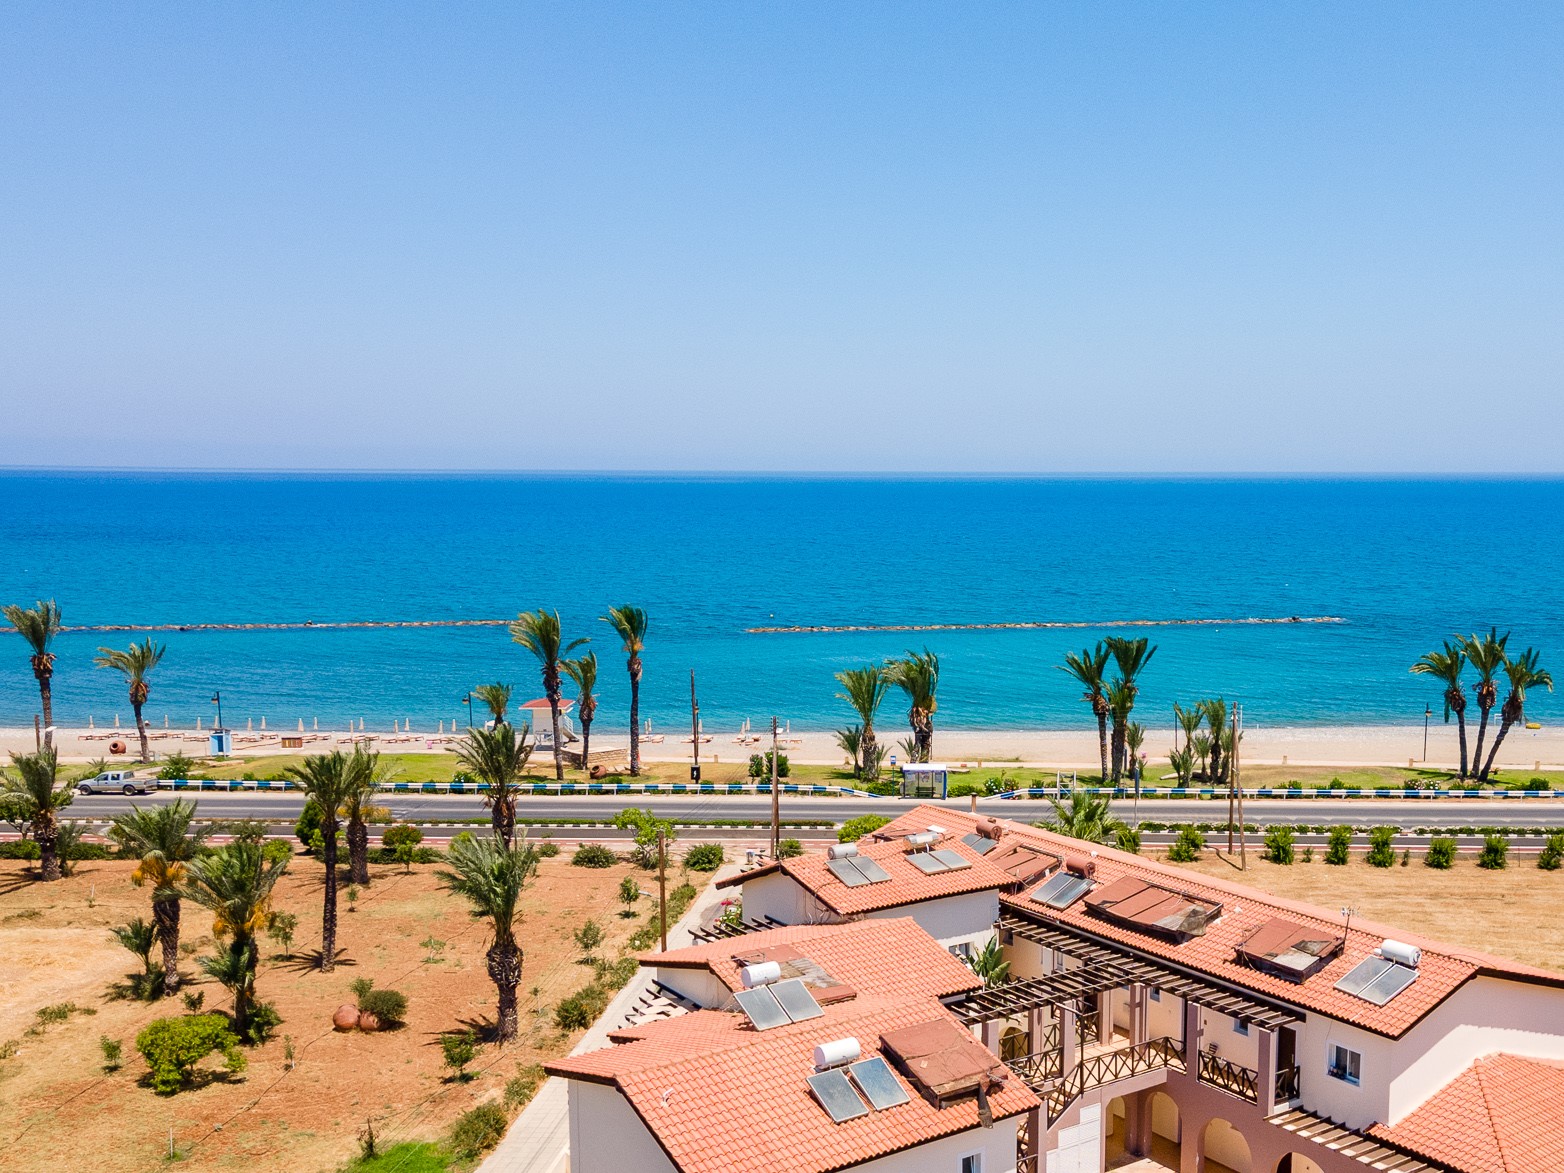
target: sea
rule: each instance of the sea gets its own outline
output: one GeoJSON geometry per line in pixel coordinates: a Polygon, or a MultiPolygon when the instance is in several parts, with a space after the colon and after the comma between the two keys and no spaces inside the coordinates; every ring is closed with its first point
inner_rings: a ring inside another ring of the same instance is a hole
{"type": "MultiPolygon", "coordinates": [[[[210,724],[219,692],[228,726],[388,729],[408,720],[418,732],[468,721],[464,699],[478,683],[511,682],[517,701],[542,696],[537,662],[499,626],[331,629],[338,622],[504,619],[534,608],[558,610],[568,639],[587,638],[601,661],[598,731],[624,727],[629,703],[623,652],[602,616],[609,605],[632,602],[650,613],[641,710],[658,732],[688,729],[692,672],[704,729],[723,733],[776,716],[797,730],[834,729],[851,721],[832,674],[925,647],[940,657],[938,727],[969,729],[1089,728],[1079,689],[1058,667],[1065,654],[1113,633],[1147,636],[1157,649],[1142,678],[1137,717],[1166,727],[1173,702],[1218,695],[1243,702],[1247,727],[1420,723],[1440,690],[1408,667],[1450,634],[1496,627],[1564,671],[1564,480],[1092,479],[498,475],[401,475],[0,472],[0,602],[58,599],[67,625],[315,624],[310,629],[152,632],[168,651],[152,678],[147,714],[154,725],[210,724]],[[753,628],[1017,624],[1081,626],[958,630],[757,632],[753,628]],[[1292,617],[1340,622],[1239,623],[1292,617]],[[1131,621],[1220,621],[1126,627],[1131,621]]],[[[92,665],[96,648],[148,637],[134,632],[68,632],[56,642],[55,716],[62,727],[131,719],[122,680],[92,665]]],[[[24,642],[10,631],[0,634],[0,725],[30,724],[39,705],[24,642]]],[[[1529,706],[1543,721],[1561,702],[1543,692],[1529,706]]],[[[898,727],[905,705],[892,694],[881,725],[898,727]]]]}

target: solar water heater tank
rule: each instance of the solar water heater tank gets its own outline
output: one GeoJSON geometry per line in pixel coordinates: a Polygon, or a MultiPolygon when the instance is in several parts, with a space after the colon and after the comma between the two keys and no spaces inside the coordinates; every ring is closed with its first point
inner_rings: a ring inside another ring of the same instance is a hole
{"type": "Polygon", "coordinates": [[[1379,951],[1381,956],[1386,959],[1414,969],[1419,966],[1421,955],[1421,949],[1415,946],[1390,939],[1385,939],[1382,944],[1379,951]]]}
{"type": "Polygon", "coordinates": [[[779,980],[781,976],[781,968],[778,962],[762,962],[741,967],[741,977],[745,988],[750,989],[773,983],[779,980]]]}
{"type": "Polygon", "coordinates": [[[833,860],[856,856],[858,852],[858,845],[854,843],[840,843],[831,845],[828,849],[828,858],[833,860]]]}
{"type": "Polygon", "coordinates": [[[826,1069],[855,1061],[860,1057],[861,1051],[859,1041],[853,1036],[817,1044],[814,1049],[814,1061],[817,1069],[826,1069]]]}

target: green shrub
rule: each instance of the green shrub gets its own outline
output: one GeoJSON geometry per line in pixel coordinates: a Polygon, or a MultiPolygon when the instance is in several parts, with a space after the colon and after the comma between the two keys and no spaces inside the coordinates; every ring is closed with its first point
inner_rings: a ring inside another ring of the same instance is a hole
{"type": "Polygon", "coordinates": [[[602,928],[595,920],[589,919],[578,929],[573,932],[574,941],[584,956],[590,958],[604,941],[605,934],[602,928]]]}
{"type": "Polygon", "coordinates": [[[356,990],[358,1010],[378,1017],[384,1024],[398,1024],[404,1021],[408,1005],[408,998],[404,993],[390,989],[381,989],[371,988],[371,983],[361,991],[356,990]]]}
{"type": "Polygon", "coordinates": [[[476,1037],[472,1030],[461,1032],[447,1033],[441,1037],[441,1043],[444,1065],[452,1069],[454,1078],[462,1082],[469,1078],[465,1068],[476,1056],[476,1037]]]}
{"type": "Polygon", "coordinates": [[[627,946],[630,950],[639,952],[648,950],[661,939],[658,924],[654,923],[643,926],[635,931],[629,939],[627,946]]]}
{"type": "Polygon", "coordinates": [[[1328,784],[1328,789],[1332,790],[1345,789],[1345,784],[1341,778],[1333,777],[1328,784]]]}
{"type": "Polygon", "coordinates": [[[460,1116],[453,1125],[451,1135],[451,1148],[460,1157],[473,1159],[497,1145],[503,1137],[509,1125],[509,1119],[501,1107],[493,1102],[479,1105],[460,1116]]]}
{"type": "Polygon", "coordinates": [[[1549,779],[1542,777],[1533,777],[1521,788],[1526,790],[1547,791],[1551,789],[1551,783],[1549,779]]]}
{"type": "Polygon", "coordinates": [[[672,924],[681,917],[698,894],[693,885],[685,883],[675,888],[668,898],[668,924],[672,924]]]}
{"type": "Polygon", "coordinates": [[[41,849],[36,842],[29,839],[0,843],[0,859],[32,861],[38,861],[41,857],[41,849]]]}
{"type": "Polygon", "coordinates": [[[403,863],[404,865],[413,863],[422,864],[441,862],[445,854],[436,848],[420,846],[416,847],[403,846],[395,849],[382,847],[371,849],[368,853],[369,862],[381,864],[403,863]]]}
{"type": "Polygon", "coordinates": [[[116,1071],[120,1068],[122,1060],[122,1045],[120,1041],[111,1038],[105,1034],[100,1036],[100,1049],[103,1059],[103,1069],[105,1073],[116,1071]]]}
{"type": "Polygon", "coordinates": [[[382,846],[393,850],[403,846],[417,847],[424,839],[423,833],[418,827],[404,823],[396,823],[386,827],[381,836],[382,846]]]}
{"type": "Polygon", "coordinates": [[[157,774],[159,780],[189,780],[198,769],[198,763],[181,752],[176,751],[165,758],[163,763],[157,774]]]}
{"type": "Polygon", "coordinates": [[[639,969],[639,961],[633,956],[625,956],[613,961],[609,961],[599,958],[594,961],[594,967],[598,982],[608,990],[615,991],[621,989],[635,976],[639,969]]]}
{"type": "Polygon", "coordinates": [[[1189,825],[1181,828],[1176,839],[1169,849],[1168,854],[1169,860],[1175,862],[1196,862],[1205,846],[1205,839],[1199,830],[1189,825]]]}
{"type": "Polygon", "coordinates": [[[560,1030],[571,1031],[589,1027],[605,1009],[610,998],[607,990],[595,982],[561,1001],[555,1008],[555,1021],[560,1030]]]}
{"type": "Polygon", "coordinates": [[[725,857],[723,847],[716,843],[703,843],[691,846],[686,853],[684,859],[685,867],[691,870],[705,872],[714,871],[722,865],[725,857]]]}
{"type": "MultiPolygon", "coordinates": [[[[771,751],[767,750],[764,754],[752,754],[749,760],[748,771],[749,777],[768,782],[771,775],[771,751]]],[[[787,755],[778,753],[776,762],[777,778],[784,779],[790,776],[790,764],[787,755]]]]}
{"type": "Polygon", "coordinates": [[[1141,849],[1141,832],[1122,823],[1115,831],[1115,843],[1117,848],[1122,851],[1133,854],[1139,854],[1141,849]]]}
{"type": "Polygon", "coordinates": [[[1426,866],[1440,870],[1448,870],[1453,866],[1457,845],[1453,838],[1443,837],[1436,837],[1431,840],[1425,855],[1424,862],[1426,866]]]}
{"type": "Polygon", "coordinates": [[[793,838],[780,840],[778,848],[778,859],[784,859],[795,858],[804,855],[805,850],[800,840],[793,838]]]}
{"type": "Polygon", "coordinates": [[[1388,827],[1377,827],[1370,830],[1370,847],[1365,860],[1372,866],[1380,868],[1388,868],[1394,865],[1396,860],[1396,853],[1392,844],[1396,829],[1388,827]]]}
{"type": "Polygon", "coordinates": [[[1302,855],[1302,862],[1306,864],[1312,863],[1314,859],[1314,846],[1305,846],[1302,855]]]}
{"type": "Polygon", "coordinates": [[[1487,835],[1478,859],[1478,866],[1485,869],[1494,870],[1504,869],[1507,865],[1508,840],[1502,835],[1487,835]]]}
{"type": "Polygon", "coordinates": [[[619,861],[616,853],[607,847],[597,844],[584,844],[575,851],[571,861],[573,865],[597,869],[609,868],[619,861]]]}
{"type": "Polygon", "coordinates": [[[545,1073],[541,1065],[534,1064],[523,1067],[518,1065],[518,1073],[505,1086],[503,1101],[506,1108],[514,1111],[523,1107],[530,1102],[545,1077],[545,1073]]]}
{"type": "Polygon", "coordinates": [[[537,854],[542,858],[552,858],[556,857],[560,854],[561,850],[558,844],[551,841],[544,841],[537,846],[537,854]]]}
{"type": "Polygon", "coordinates": [[[295,835],[306,849],[311,849],[314,841],[319,837],[322,824],[322,811],[312,798],[305,804],[295,824],[295,835]]]}
{"type": "Polygon", "coordinates": [[[214,1014],[157,1019],[137,1034],[136,1047],[148,1063],[153,1088],[163,1095],[177,1091],[188,1082],[196,1063],[215,1051],[223,1052],[227,1071],[237,1074],[246,1068],[246,1059],[238,1048],[239,1040],[229,1028],[228,1020],[222,1015],[214,1014]]]}
{"type": "Polygon", "coordinates": [[[1558,870],[1564,863],[1564,833],[1553,833],[1548,836],[1538,858],[1538,867],[1544,870],[1558,870]]]}
{"type": "Polygon", "coordinates": [[[452,837],[451,846],[455,847],[459,845],[468,845],[475,842],[475,837],[472,831],[468,830],[464,830],[452,837]]]}
{"type": "Polygon", "coordinates": [[[951,798],[958,798],[969,797],[973,795],[987,796],[988,792],[984,784],[976,779],[962,778],[948,783],[947,796],[951,798]]]}
{"type": "Polygon", "coordinates": [[[1326,864],[1336,866],[1346,865],[1349,861],[1350,845],[1353,836],[1352,829],[1346,826],[1336,826],[1329,829],[1329,841],[1324,860],[1326,864]]]}
{"type": "Polygon", "coordinates": [[[1294,830],[1291,826],[1278,825],[1268,828],[1265,833],[1263,858],[1280,865],[1292,865],[1295,861],[1294,830]]]}
{"type": "Polygon", "coordinates": [[[890,823],[890,819],[880,815],[870,814],[847,820],[838,830],[838,838],[840,842],[854,842],[890,823]]]}
{"type": "Polygon", "coordinates": [[[269,839],[262,845],[262,857],[267,864],[284,863],[292,859],[294,850],[285,839],[269,839]]]}

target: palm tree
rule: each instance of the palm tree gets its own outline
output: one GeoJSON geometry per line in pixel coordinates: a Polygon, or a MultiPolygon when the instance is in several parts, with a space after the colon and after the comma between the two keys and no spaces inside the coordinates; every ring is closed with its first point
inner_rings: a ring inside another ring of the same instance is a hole
{"type": "Polygon", "coordinates": [[[1480,722],[1472,760],[1473,768],[1481,767],[1483,761],[1483,745],[1490,714],[1498,701],[1498,689],[1496,678],[1506,663],[1506,646],[1509,634],[1499,638],[1495,627],[1486,635],[1472,634],[1459,640],[1468,661],[1478,673],[1475,695],[1480,711],[1480,722]]]}
{"type": "Polygon", "coordinates": [[[328,754],[308,756],[299,766],[289,767],[285,772],[297,782],[309,800],[315,803],[321,814],[322,863],[325,869],[321,970],[329,973],[335,968],[338,891],[337,873],[339,813],[358,785],[352,760],[339,749],[328,754]]]}
{"type": "Polygon", "coordinates": [[[598,669],[598,661],[594,651],[588,651],[584,656],[562,662],[561,667],[576,685],[578,690],[578,711],[582,726],[582,767],[590,769],[590,729],[598,704],[595,692],[598,669]]]}
{"type": "Polygon", "coordinates": [[[1111,654],[1119,673],[1117,684],[1121,685],[1117,708],[1110,696],[1110,712],[1114,724],[1112,765],[1114,783],[1118,781],[1124,768],[1124,729],[1138,694],[1138,678],[1158,649],[1145,638],[1106,637],[1103,643],[1111,654]]]}
{"type": "Polygon", "coordinates": [[[912,731],[913,751],[911,756],[914,761],[929,762],[932,755],[933,717],[937,709],[937,692],[940,667],[938,657],[926,648],[921,653],[908,651],[904,659],[887,661],[884,672],[888,682],[902,689],[909,699],[910,706],[908,716],[912,731]]]}
{"type": "Polygon", "coordinates": [[[1544,687],[1553,692],[1553,681],[1549,672],[1538,667],[1539,652],[1529,647],[1520,657],[1507,660],[1504,669],[1511,687],[1501,710],[1501,723],[1488,757],[1479,774],[1480,779],[1487,779],[1492,771],[1500,745],[1513,725],[1524,720],[1524,708],[1526,693],[1529,688],[1544,687]]]}
{"type": "Polygon", "coordinates": [[[644,610],[629,604],[611,608],[600,620],[610,623],[622,641],[622,647],[627,656],[627,667],[630,679],[630,774],[637,777],[640,772],[639,739],[639,688],[642,675],[641,653],[644,649],[649,622],[644,610]]]}
{"type": "Polygon", "coordinates": [[[499,725],[489,729],[468,729],[464,742],[455,750],[463,768],[486,787],[485,800],[491,808],[491,821],[495,836],[509,847],[514,837],[516,788],[529,760],[532,747],[524,731],[519,734],[508,725],[499,725]]]}
{"type": "Polygon", "coordinates": [[[1173,709],[1176,724],[1183,733],[1185,747],[1189,746],[1192,739],[1198,730],[1204,718],[1204,714],[1202,708],[1197,704],[1189,709],[1184,709],[1175,702],[1173,709]]]}
{"type": "Polygon", "coordinates": [[[504,683],[496,683],[478,686],[473,689],[473,694],[488,707],[491,712],[493,721],[496,725],[506,723],[506,713],[512,692],[511,686],[504,683]]]}
{"type": "Polygon", "coordinates": [[[1227,734],[1228,707],[1224,698],[1219,697],[1197,702],[1204,715],[1210,734],[1210,760],[1207,775],[1209,781],[1216,785],[1220,784],[1225,777],[1227,766],[1224,754],[1228,746],[1227,734]]]}
{"type": "Polygon", "coordinates": [[[990,988],[1002,985],[1009,980],[1011,963],[1003,958],[1003,954],[997,938],[991,937],[981,950],[975,953],[968,963],[975,976],[981,979],[985,988],[990,988]]]}
{"type": "Polygon", "coordinates": [[[838,698],[847,701],[859,715],[862,723],[855,758],[859,765],[858,774],[870,781],[876,780],[879,759],[874,728],[874,722],[890,684],[885,670],[876,665],[868,665],[860,668],[847,669],[835,674],[835,678],[844,691],[837,694],[838,698]]]}
{"type": "Polygon", "coordinates": [[[0,611],[8,622],[20,633],[32,648],[31,665],[40,691],[45,748],[52,747],[52,679],[55,657],[50,649],[54,638],[61,631],[61,610],[53,599],[46,601],[38,600],[33,608],[23,608],[18,605],[7,605],[0,611]]]}
{"type": "Polygon", "coordinates": [[[1135,687],[1122,679],[1116,678],[1107,686],[1106,697],[1111,728],[1110,739],[1110,761],[1111,773],[1108,781],[1116,785],[1121,778],[1124,767],[1125,745],[1125,732],[1135,701],[1135,687]]]}
{"type": "Polygon", "coordinates": [[[1082,790],[1073,790],[1068,805],[1057,799],[1049,799],[1054,811],[1054,817],[1041,825],[1057,833],[1094,843],[1103,843],[1124,824],[1111,814],[1110,800],[1105,796],[1093,796],[1082,790]]]}
{"type": "Polygon", "coordinates": [[[561,655],[585,643],[587,639],[578,639],[567,645],[563,644],[558,612],[549,613],[540,609],[535,612],[522,612],[509,628],[512,640],[532,652],[540,662],[544,691],[550,705],[556,780],[563,781],[562,743],[560,734],[561,670],[561,655]]]}
{"type": "Polygon", "coordinates": [[[123,849],[139,857],[140,863],[130,878],[138,886],[151,884],[153,921],[162,947],[164,996],[174,994],[181,983],[178,968],[181,912],[180,887],[187,878],[187,867],[211,832],[207,826],[192,826],[197,804],[179,798],[170,804],[147,807],[133,807],[130,812],[115,816],[109,834],[123,849]]]}
{"type": "Polygon", "coordinates": [[[179,894],[214,913],[213,934],[228,941],[222,952],[201,960],[202,969],[234,993],[234,1027],[241,1036],[247,1034],[255,1001],[255,975],[258,958],[256,936],[269,922],[273,889],[287,866],[287,859],[265,860],[260,841],[238,840],[208,855],[199,855],[187,863],[185,880],[179,894]]]}
{"type": "Polygon", "coordinates": [[[52,747],[45,747],[32,754],[12,755],[15,775],[5,777],[3,793],[12,806],[12,817],[28,826],[30,835],[40,848],[40,878],[45,881],[59,880],[63,875],[58,848],[60,835],[59,812],[72,803],[74,791],[69,783],[57,784],[58,765],[57,756],[52,747]]]}
{"type": "Polygon", "coordinates": [[[861,759],[862,729],[861,725],[852,725],[835,732],[835,738],[839,746],[850,761],[852,772],[855,778],[863,778],[863,764],[861,759]]]}
{"type": "Polygon", "coordinates": [[[143,714],[143,708],[150,690],[145,676],[163,659],[167,645],[155,645],[150,637],[143,644],[132,643],[127,650],[122,651],[101,647],[95,661],[96,666],[116,670],[124,675],[129,685],[129,697],[134,713],[140,744],[140,761],[144,763],[150,760],[148,736],[143,714]]]}
{"type": "Polygon", "coordinates": [[[383,782],[390,780],[395,772],[381,765],[379,753],[366,751],[362,746],[356,746],[347,764],[347,792],[339,814],[347,820],[346,836],[349,853],[349,883],[367,885],[370,881],[368,866],[368,821],[377,816],[384,818],[388,812],[373,803],[383,782]]]}
{"type": "Polygon", "coordinates": [[[537,868],[537,850],[524,842],[512,850],[505,842],[490,838],[453,841],[446,857],[451,869],[436,873],[441,883],[450,891],[468,900],[473,916],[491,921],[492,938],[486,956],[488,973],[498,992],[497,1042],[512,1041],[518,1033],[517,990],[522,974],[524,955],[515,934],[522,890],[537,868]]]}
{"type": "Polygon", "coordinates": [[[1468,772],[1467,742],[1464,716],[1466,700],[1461,680],[1467,657],[1459,644],[1445,639],[1442,651],[1428,652],[1410,667],[1412,674],[1431,675],[1444,684],[1444,722],[1448,723],[1453,712],[1456,716],[1458,727],[1459,753],[1459,779],[1466,779],[1468,772]]]}
{"type": "Polygon", "coordinates": [[[1109,709],[1105,693],[1105,671],[1110,654],[1103,642],[1099,641],[1095,648],[1084,648],[1079,654],[1067,653],[1064,664],[1057,667],[1073,676],[1083,687],[1082,699],[1090,705],[1098,725],[1102,783],[1106,785],[1109,779],[1109,747],[1107,726],[1109,709]]]}

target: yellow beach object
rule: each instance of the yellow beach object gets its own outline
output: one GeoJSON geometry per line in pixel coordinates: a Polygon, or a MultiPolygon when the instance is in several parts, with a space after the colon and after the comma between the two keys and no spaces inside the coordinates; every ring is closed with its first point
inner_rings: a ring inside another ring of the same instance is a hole
{"type": "Polygon", "coordinates": [[[1540,723],[1533,721],[1526,723],[1525,728],[1529,730],[1536,730],[1541,728],[1540,723]]]}

